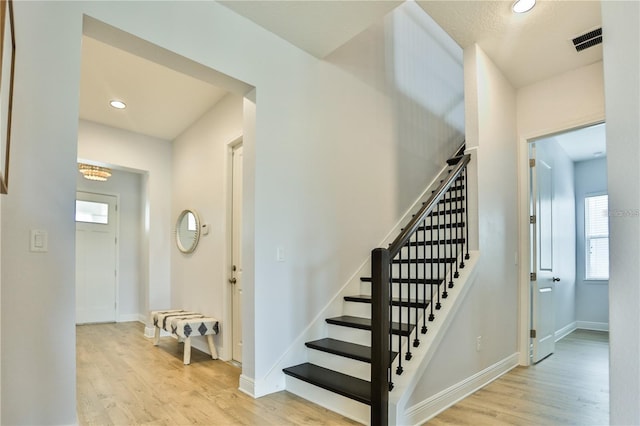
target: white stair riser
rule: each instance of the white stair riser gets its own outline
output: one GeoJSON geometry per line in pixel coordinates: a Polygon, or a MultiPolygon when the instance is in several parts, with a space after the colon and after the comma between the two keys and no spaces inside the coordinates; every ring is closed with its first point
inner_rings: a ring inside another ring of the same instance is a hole
{"type": "MultiPolygon", "coordinates": [[[[328,337],[335,339],[353,343],[367,346],[371,346],[371,335],[370,331],[347,327],[328,324],[328,337]]],[[[398,341],[397,336],[394,336],[391,349],[394,351],[398,351],[398,341]]],[[[406,339],[402,339],[401,345],[406,345],[406,339]]],[[[413,337],[411,337],[412,341],[413,337]]]]}
{"type": "MultiPolygon", "coordinates": [[[[420,284],[421,285],[417,285],[417,296],[419,300],[428,300],[426,301],[437,298],[438,287],[430,285],[425,286],[420,284]]],[[[410,285],[406,284],[392,283],[392,298],[400,298],[401,293],[400,288],[402,285],[402,298],[405,299],[408,297],[408,290],[410,287],[410,296],[413,300],[415,296],[414,284],[410,285]]],[[[371,294],[370,287],[371,289],[371,283],[363,283],[360,294],[370,296],[371,294]]],[[[439,287],[440,293],[444,288],[444,283],[441,283],[439,287]]],[[[446,282],[450,281],[448,276],[446,282]]],[[[344,302],[348,304],[353,302],[344,302]]]]}
{"type": "Polygon", "coordinates": [[[286,388],[288,391],[314,403],[329,409],[342,415],[364,424],[370,424],[370,406],[326,390],[290,376],[286,376],[286,388]]]}
{"type": "Polygon", "coordinates": [[[313,364],[323,367],[365,380],[370,381],[370,363],[360,361],[309,348],[307,349],[308,357],[308,361],[313,364]]]}
{"type": "MultiPolygon", "coordinates": [[[[371,304],[367,303],[349,302],[345,302],[343,310],[344,315],[367,318],[371,318],[371,304]]],[[[392,321],[396,322],[400,322],[400,310],[402,310],[402,318],[405,323],[408,315],[411,314],[412,323],[414,322],[415,314],[415,308],[411,308],[394,306],[392,310],[393,317],[392,321]]],[[[421,318],[423,310],[418,308],[418,317],[421,318]]]]}

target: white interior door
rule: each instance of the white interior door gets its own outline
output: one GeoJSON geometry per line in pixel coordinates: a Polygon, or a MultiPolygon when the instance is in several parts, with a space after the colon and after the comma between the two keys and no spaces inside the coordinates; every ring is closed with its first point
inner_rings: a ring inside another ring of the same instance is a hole
{"type": "Polygon", "coordinates": [[[242,329],[242,310],[243,304],[242,298],[243,294],[242,285],[242,252],[241,248],[242,234],[242,193],[243,189],[242,180],[243,154],[243,148],[241,144],[233,148],[232,173],[232,259],[231,276],[229,280],[232,288],[232,360],[242,363],[242,348],[243,344],[242,329]]]}
{"type": "Polygon", "coordinates": [[[532,361],[536,363],[552,354],[555,349],[555,280],[553,276],[553,206],[554,194],[552,158],[546,158],[539,149],[537,156],[535,144],[531,144],[530,150],[531,214],[532,219],[531,232],[531,270],[533,274],[531,278],[532,321],[532,361]]]}
{"type": "Polygon", "coordinates": [[[76,323],[114,322],[116,318],[116,274],[117,216],[116,197],[92,193],[78,192],[76,203],[76,323]]]}

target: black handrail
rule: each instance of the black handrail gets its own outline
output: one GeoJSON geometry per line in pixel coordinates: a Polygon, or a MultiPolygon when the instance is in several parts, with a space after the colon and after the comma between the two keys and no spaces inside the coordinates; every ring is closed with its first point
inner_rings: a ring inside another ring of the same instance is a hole
{"type": "MultiPolygon", "coordinates": [[[[413,304],[418,304],[418,285],[423,284],[423,300],[429,295],[430,307],[429,322],[434,320],[433,297],[437,298],[436,309],[440,309],[440,276],[444,285],[443,299],[447,297],[446,289],[453,287],[453,279],[458,277],[458,252],[462,256],[466,248],[464,258],[468,260],[468,208],[459,206],[466,204],[468,187],[466,168],[471,156],[467,154],[454,157],[448,161],[449,165],[456,165],[430,196],[417,213],[388,248],[377,248],[372,251],[372,269],[371,292],[372,311],[371,348],[371,426],[384,426],[388,424],[388,410],[389,392],[393,387],[391,367],[391,351],[393,340],[391,336],[391,325],[393,316],[391,307],[392,295],[392,275],[393,259],[399,255],[403,247],[411,246],[411,237],[423,226],[423,241],[415,240],[415,257],[409,249],[406,260],[402,255],[397,265],[400,270],[398,284],[400,290],[399,313],[401,330],[403,317],[402,310],[403,303],[402,288],[403,266],[407,264],[407,279],[411,282],[415,281],[413,304]],[[435,246],[436,260],[431,259],[431,274],[429,279],[426,278],[426,259],[419,259],[418,253],[420,244],[425,258],[428,244],[432,254],[435,246]],[[414,281],[408,272],[412,262],[418,263],[423,261],[422,280],[416,276],[414,281]],[[464,232],[458,232],[458,224],[453,222],[454,210],[456,215],[464,212],[466,238],[458,236],[464,232]],[[464,188],[464,196],[454,198],[445,196],[450,189],[455,188],[459,181],[464,188]],[[447,272],[447,267],[440,258],[441,252],[446,257],[455,255],[454,263],[447,272]],[[434,221],[430,223],[430,242],[426,238],[426,220],[430,215],[434,216],[434,221]],[[439,229],[445,229],[444,239],[440,240],[439,229]],[[456,245],[455,252],[451,246],[447,254],[446,245],[456,245]],[[445,200],[442,211],[440,209],[441,200],[445,200]],[[446,228],[450,229],[448,241],[446,235],[446,228]],[[434,268],[438,278],[434,279],[434,268]],[[447,273],[450,279],[447,286],[447,273]],[[441,266],[445,271],[441,275],[441,266]],[[460,250],[456,247],[462,243],[460,250]],[[462,198],[465,202],[459,203],[462,198]]],[[[401,333],[397,335],[399,364],[395,374],[402,374],[401,333]]],[[[407,328],[411,317],[411,289],[410,284],[407,288],[407,328]]],[[[410,344],[411,330],[408,328],[406,361],[411,359],[410,344]]],[[[427,312],[423,312],[422,335],[428,331],[424,319],[427,312]]],[[[413,344],[416,348],[419,344],[417,329],[413,344]]],[[[416,329],[418,326],[418,312],[417,307],[415,311],[416,329]]],[[[465,267],[462,260],[459,267],[465,267]]]]}
{"type": "Polygon", "coordinates": [[[394,257],[419,227],[421,223],[433,209],[455,180],[470,161],[470,155],[468,154],[463,156],[449,175],[439,186],[409,223],[390,245],[388,249],[390,253],[390,258],[394,257]]]}

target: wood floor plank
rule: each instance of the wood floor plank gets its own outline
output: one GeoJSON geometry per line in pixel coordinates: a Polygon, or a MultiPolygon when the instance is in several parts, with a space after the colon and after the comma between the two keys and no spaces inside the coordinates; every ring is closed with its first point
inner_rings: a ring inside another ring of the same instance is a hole
{"type": "Polygon", "coordinates": [[[219,360],[212,360],[210,356],[193,348],[190,366],[183,365],[182,344],[171,338],[164,338],[158,347],[153,346],[151,339],[143,337],[143,324],[129,323],[86,325],[77,326],[77,409],[79,425],[158,425],[266,425],[356,425],[359,424],[285,391],[255,399],[238,390],[240,371],[237,367],[219,360]]]}
{"type": "Polygon", "coordinates": [[[510,372],[441,413],[426,423],[431,426],[450,425],[509,425],[522,426],[545,425],[585,425],[601,426],[609,424],[608,347],[608,333],[594,331],[578,330],[556,343],[556,350],[554,354],[536,365],[529,367],[518,367],[510,372]]]}

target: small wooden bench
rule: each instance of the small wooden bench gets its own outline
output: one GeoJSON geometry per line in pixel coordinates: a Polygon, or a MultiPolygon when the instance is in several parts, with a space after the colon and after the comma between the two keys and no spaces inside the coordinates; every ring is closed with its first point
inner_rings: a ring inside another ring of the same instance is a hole
{"type": "Polygon", "coordinates": [[[203,315],[199,313],[181,310],[166,310],[164,311],[152,311],[151,314],[155,328],[154,341],[154,346],[158,346],[162,329],[178,337],[179,341],[184,341],[184,346],[183,361],[185,365],[190,364],[191,352],[191,336],[206,336],[212,359],[218,359],[218,354],[213,339],[213,335],[219,333],[219,325],[217,319],[203,315]]]}

